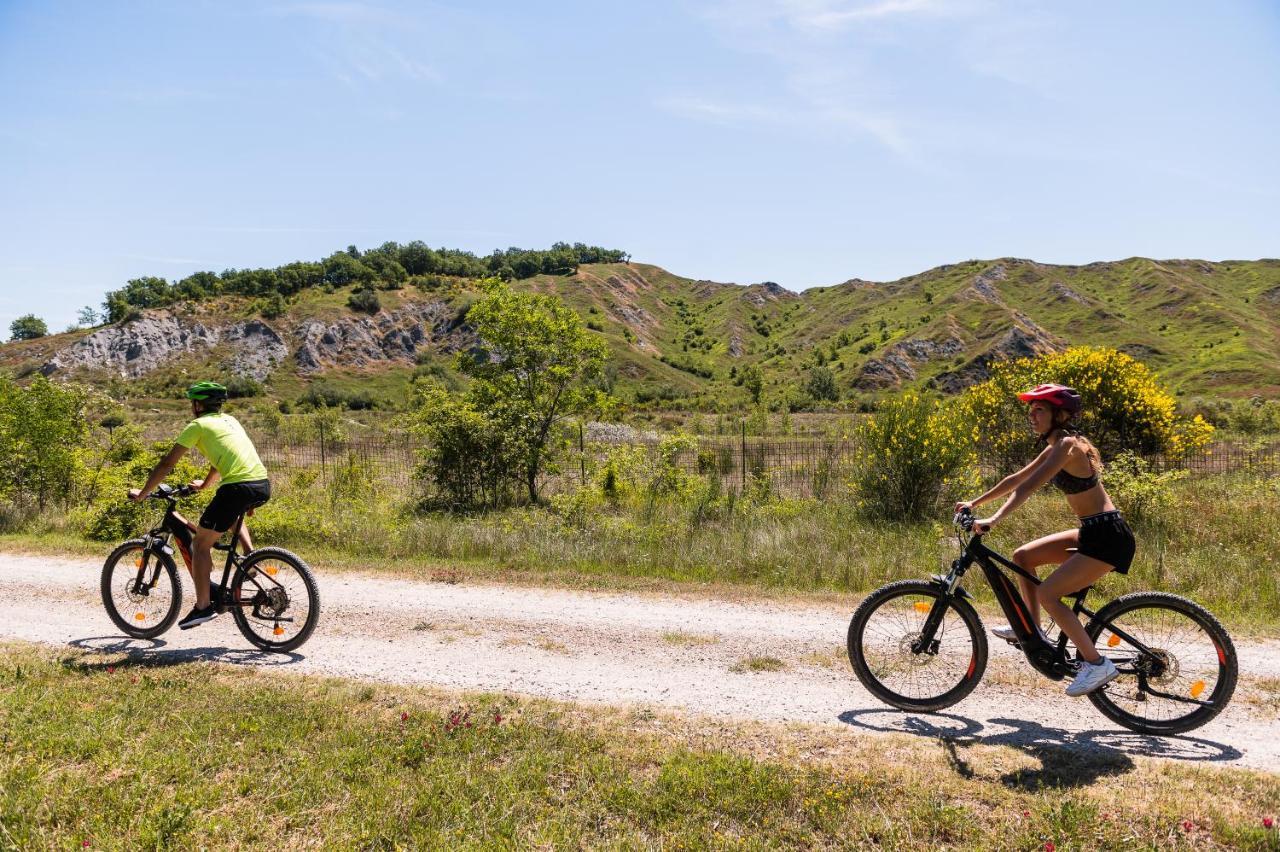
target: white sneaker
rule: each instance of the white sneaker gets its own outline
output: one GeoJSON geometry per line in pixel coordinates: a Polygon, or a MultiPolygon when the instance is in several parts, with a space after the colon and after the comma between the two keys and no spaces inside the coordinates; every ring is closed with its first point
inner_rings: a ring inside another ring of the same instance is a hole
{"type": "MultiPolygon", "coordinates": [[[[1016,631],[1008,624],[992,629],[991,633],[997,637],[1010,642],[1016,643],[1020,641],[1016,631]]],[[[1046,642],[1053,643],[1040,627],[1037,628],[1041,638],[1046,642]]]]}
{"type": "Polygon", "coordinates": [[[1118,677],[1119,673],[1113,662],[1103,656],[1098,664],[1092,664],[1082,660],[1075,678],[1066,690],[1066,695],[1070,697],[1077,697],[1085,695],[1098,689],[1118,677]]]}

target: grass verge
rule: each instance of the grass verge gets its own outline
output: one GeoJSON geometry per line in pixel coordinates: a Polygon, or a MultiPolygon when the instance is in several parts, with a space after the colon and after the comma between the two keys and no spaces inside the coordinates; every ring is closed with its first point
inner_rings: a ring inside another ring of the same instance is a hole
{"type": "Polygon", "coordinates": [[[1020,748],[921,738],[865,736],[827,729],[738,726],[638,711],[588,709],[499,695],[469,695],[309,678],[210,664],[161,665],[159,660],[10,645],[0,647],[0,835],[4,845],[21,848],[260,847],[264,837],[276,848],[662,847],[667,848],[1047,848],[1179,848],[1191,843],[1258,849],[1277,849],[1277,832],[1262,825],[1280,799],[1280,779],[1266,773],[1163,762],[1043,745],[1020,748]]]}

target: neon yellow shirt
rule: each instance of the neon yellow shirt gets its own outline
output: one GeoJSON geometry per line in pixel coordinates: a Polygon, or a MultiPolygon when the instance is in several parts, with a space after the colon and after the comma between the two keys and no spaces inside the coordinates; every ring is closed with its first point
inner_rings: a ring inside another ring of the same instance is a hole
{"type": "Polygon", "coordinates": [[[197,449],[218,472],[223,484],[229,484],[268,479],[267,471],[260,459],[252,442],[239,422],[232,416],[218,412],[200,415],[189,423],[178,436],[177,443],[189,449],[197,449]]]}

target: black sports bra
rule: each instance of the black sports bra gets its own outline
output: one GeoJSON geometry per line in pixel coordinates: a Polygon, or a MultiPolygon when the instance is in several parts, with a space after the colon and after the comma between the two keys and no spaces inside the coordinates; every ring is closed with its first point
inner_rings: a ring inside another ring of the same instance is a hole
{"type": "MultiPolygon", "coordinates": [[[[1093,470],[1090,475],[1085,477],[1078,477],[1067,472],[1064,467],[1049,481],[1065,494],[1077,494],[1088,490],[1098,485],[1100,480],[1099,474],[1093,470]]],[[[1059,427],[1066,435],[1081,435],[1076,429],[1059,427]]],[[[1040,438],[1041,443],[1047,444],[1049,435],[1040,438]]]]}
{"type": "Polygon", "coordinates": [[[1068,473],[1064,468],[1058,472],[1051,480],[1052,484],[1059,488],[1065,494],[1078,494],[1097,486],[1099,482],[1099,475],[1095,472],[1086,477],[1078,477],[1068,473]]]}

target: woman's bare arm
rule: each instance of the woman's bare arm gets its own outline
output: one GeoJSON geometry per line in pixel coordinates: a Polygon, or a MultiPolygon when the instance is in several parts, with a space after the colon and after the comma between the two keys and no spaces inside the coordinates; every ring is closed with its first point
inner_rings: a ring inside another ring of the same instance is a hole
{"type": "Polygon", "coordinates": [[[971,502],[970,506],[975,507],[999,498],[1013,491],[1024,482],[1051,452],[1052,447],[1045,447],[1038,456],[1021,469],[1007,476],[989,490],[971,502]]]}
{"type": "Polygon", "coordinates": [[[1046,484],[1065,466],[1071,450],[1075,444],[1075,438],[1063,438],[1047,448],[1036,461],[1033,468],[1023,480],[1013,491],[1009,498],[992,517],[984,521],[984,526],[995,524],[1024,503],[1033,494],[1046,484]]]}

